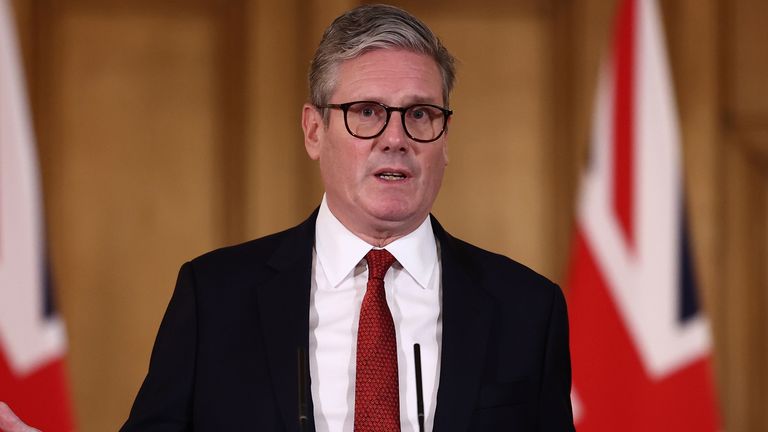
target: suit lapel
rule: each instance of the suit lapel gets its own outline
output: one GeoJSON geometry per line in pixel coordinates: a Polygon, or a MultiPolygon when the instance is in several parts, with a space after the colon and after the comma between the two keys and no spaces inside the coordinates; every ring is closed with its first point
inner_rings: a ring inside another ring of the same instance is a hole
{"type": "Polygon", "coordinates": [[[433,230],[440,243],[442,274],[442,334],[440,376],[434,426],[434,431],[466,431],[469,427],[475,399],[479,389],[485,361],[486,345],[490,330],[492,304],[490,299],[478,285],[479,278],[472,277],[473,272],[468,259],[462,255],[462,251],[458,241],[445,232],[436,220],[432,218],[433,230]]]}
{"type": "MultiPolygon", "coordinates": [[[[272,384],[280,411],[287,430],[292,431],[299,431],[298,412],[299,401],[298,390],[298,348],[302,347],[306,357],[308,350],[310,289],[311,283],[312,254],[317,210],[305,222],[288,232],[285,239],[267,263],[275,272],[275,276],[257,288],[257,294],[260,318],[272,384]]],[[[312,412],[311,393],[307,384],[308,415],[310,419],[307,431],[314,430],[312,412]]]]}

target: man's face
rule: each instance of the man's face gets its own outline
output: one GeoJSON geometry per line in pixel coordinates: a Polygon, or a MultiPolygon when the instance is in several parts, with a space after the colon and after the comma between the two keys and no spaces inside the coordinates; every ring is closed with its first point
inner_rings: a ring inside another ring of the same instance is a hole
{"type": "MultiPolygon", "coordinates": [[[[330,109],[328,127],[324,127],[320,113],[310,105],[305,105],[303,115],[306,148],[311,158],[318,160],[330,210],[349,229],[366,240],[384,244],[413,230],[426,218],[438,193],[447,161],[446,134],[434,142],[420,143],[409,138],[403,129],[400,112],[393,112],[385,131],[378,137],[371,139],[357,139],[347,132],[342,110],[330,109]],[[382,173],[394,173],[398,176],[387,176],[382,173]]],[[[442,78],[436,62],[428,56],[401,50],[382,49],[369,52],[357,58],[343,62],[337,69],[336,88],[329,101],[337,104],[356,101],[377,101],[389,106],[404,107],[417,103],[425,103],[443,106],[442,78]]]]}

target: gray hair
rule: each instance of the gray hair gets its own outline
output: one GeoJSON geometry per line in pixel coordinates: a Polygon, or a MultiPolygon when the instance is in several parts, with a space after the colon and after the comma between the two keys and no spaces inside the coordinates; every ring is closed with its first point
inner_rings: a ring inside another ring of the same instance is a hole
{"type": "Polygon", "coordinates": [[[442,76],[443,103],[448,104],[455,78],[455,59],[442,44],[436,35],[421,21],[404,10],[388,5],[363,5],[347,12],[335,19],[325,31],[311,63],[309,74],[309,82],[311,103],[317,106],[327,105],[336,85],[336,70],[338,65],[344,61],[353,59],[373,50],[390,48],[403,49],[432,57],[437,64],[442,76]]]}

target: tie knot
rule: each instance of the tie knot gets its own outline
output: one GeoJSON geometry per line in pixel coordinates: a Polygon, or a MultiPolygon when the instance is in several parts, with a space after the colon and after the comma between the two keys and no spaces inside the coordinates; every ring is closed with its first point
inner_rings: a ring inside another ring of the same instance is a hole
{"type": "Polygon", "coordinates": [[[384,277],[389,268],[395,261],[394,256],[385,249],[372,249],[365,256],[368,265],[369,275],[369,279],[373,278],[383,280],[384,277]]]}

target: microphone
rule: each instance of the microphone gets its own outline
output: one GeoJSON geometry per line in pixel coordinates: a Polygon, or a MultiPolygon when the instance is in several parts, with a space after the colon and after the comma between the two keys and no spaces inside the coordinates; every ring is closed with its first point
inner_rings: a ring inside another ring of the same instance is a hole
{"type": "Polygon", "coordinates": [[[417,405],[417,413],[419,428],[419,432],[424,432],[424,404],[422,382],[422,373],[421,362],[420,345],[417,343],[413,345],[415,363],[416,381],[417,405]]]}
{"type": "Polygon", "coordinates": [[[298,349],[298,360],[297,364],[298,368],[298,411],[299,431],[304,432],[307,430],[307,424],[309,419],[308,414],[307,391],[307,378],[308,374],[306,360],[305,352],[304,348],[300,346],[298,349]]]}

